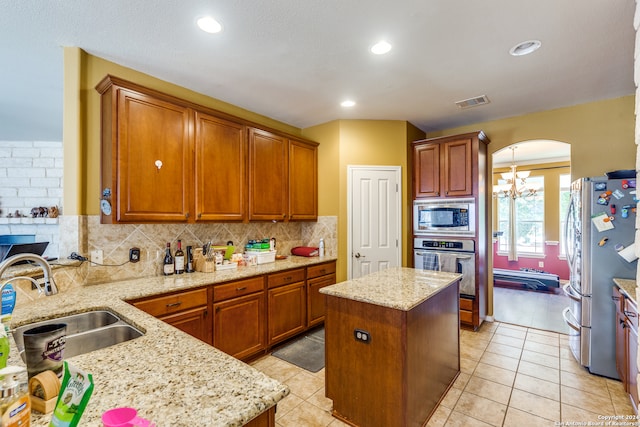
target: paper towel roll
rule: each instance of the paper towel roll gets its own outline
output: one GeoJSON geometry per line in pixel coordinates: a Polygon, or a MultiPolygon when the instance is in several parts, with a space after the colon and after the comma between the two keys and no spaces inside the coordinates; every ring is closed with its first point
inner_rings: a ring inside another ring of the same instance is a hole
{"type": "Polygon", "coordinates": [[[630,263],[638,259],[637,255],[635,253],[635,243],[634,243],[623,249],[618,252],[618,254],[628,262],[630,263]]]}

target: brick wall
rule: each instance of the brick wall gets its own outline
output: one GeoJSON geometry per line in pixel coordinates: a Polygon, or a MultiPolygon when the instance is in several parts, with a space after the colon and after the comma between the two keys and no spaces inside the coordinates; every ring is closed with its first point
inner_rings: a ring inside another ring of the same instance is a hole
{"type": "Polygon", "coordinates": [[[58,244],[59,240],[58,219],[44,218],[31,218],[30,212],[33,207],[46,207],[57,206],[61,209],[62,199],[63,150],[61,141],[0,141],[0,235],[9,234],[36,234],[36,241],[46,241],[50,243],[44,255],[53,256],[58,256],[58,244]],[[16,211],[27,217],[16,217],[16,211]]]}

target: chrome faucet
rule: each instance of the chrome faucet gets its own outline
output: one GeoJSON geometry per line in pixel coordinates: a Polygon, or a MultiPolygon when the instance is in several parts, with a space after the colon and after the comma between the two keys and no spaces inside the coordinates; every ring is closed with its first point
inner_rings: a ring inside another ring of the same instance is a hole
{"type": "MultiPolygon", "coordinates": [[[[0,265],[0,279],[8,268],[21,261],[30,261],[36,263],[42,268],[44,276],[44,293],[48,296],[59,293],[54,281],[51,268],[47,261],[42,257],[38,255],[29,253],[21,253],[23,254],[18,254],[4,260],[0,265]]],[[[41,291],[41,289],[37,282],[31,278],[25,278],[30,280],[35,284],[39,291],[41,291]]],[[[4,282],[0,288],[0,292],[9,280],[17,279],[17,277],[13,277],[4,282]]],[[[20,277],[21,279],[26,277],[20,277]]]]}

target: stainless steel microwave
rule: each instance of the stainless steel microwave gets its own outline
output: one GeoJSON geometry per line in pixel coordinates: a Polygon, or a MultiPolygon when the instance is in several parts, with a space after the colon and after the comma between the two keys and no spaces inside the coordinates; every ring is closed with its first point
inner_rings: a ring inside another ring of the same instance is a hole
{"type": "Polygon", "coordinates": [[[419,235],[446,235],[471,236],[475,235],[475,203],[474,199],[468,198],[461,198],[459,199],[422,199],[414,201],[413,215],[414,229],[414,234],[419,235]]]}

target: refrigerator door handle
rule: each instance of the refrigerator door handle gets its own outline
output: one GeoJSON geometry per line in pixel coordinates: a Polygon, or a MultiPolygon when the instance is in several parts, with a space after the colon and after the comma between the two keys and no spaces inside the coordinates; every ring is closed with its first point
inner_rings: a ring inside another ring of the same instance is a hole
{"type": "Polygon", "coordinates": [[[569,283],[568,283],[563,286],[563,290],[566,295],[573,300],[577,302],[581,302],[581,299],[579,295],[577,295],[569,283]]]}
{"type": "Polygon", "coordinates": [[[570,308],[568,307],[563,310],[562,315],[565,322],[568,326],[578,332],[582,332],[581,331],[580,327],[575,325],[571,320],[569,316],[570,316],[570,308]]]}
{"type": "Polygon", "coordinates": [[[575,205],[573,193],[570,198],[569,205],[567,211],[565,222],[564,237],[564,244],[565,248],[566,259],[571,271],[573,271],[573,266],[575,258],[575,253],[570,250],[576,248],[570,248],[569,239],[569,230],[574,228],[575,226],[571,219],[574,214],[575,205]]]}

